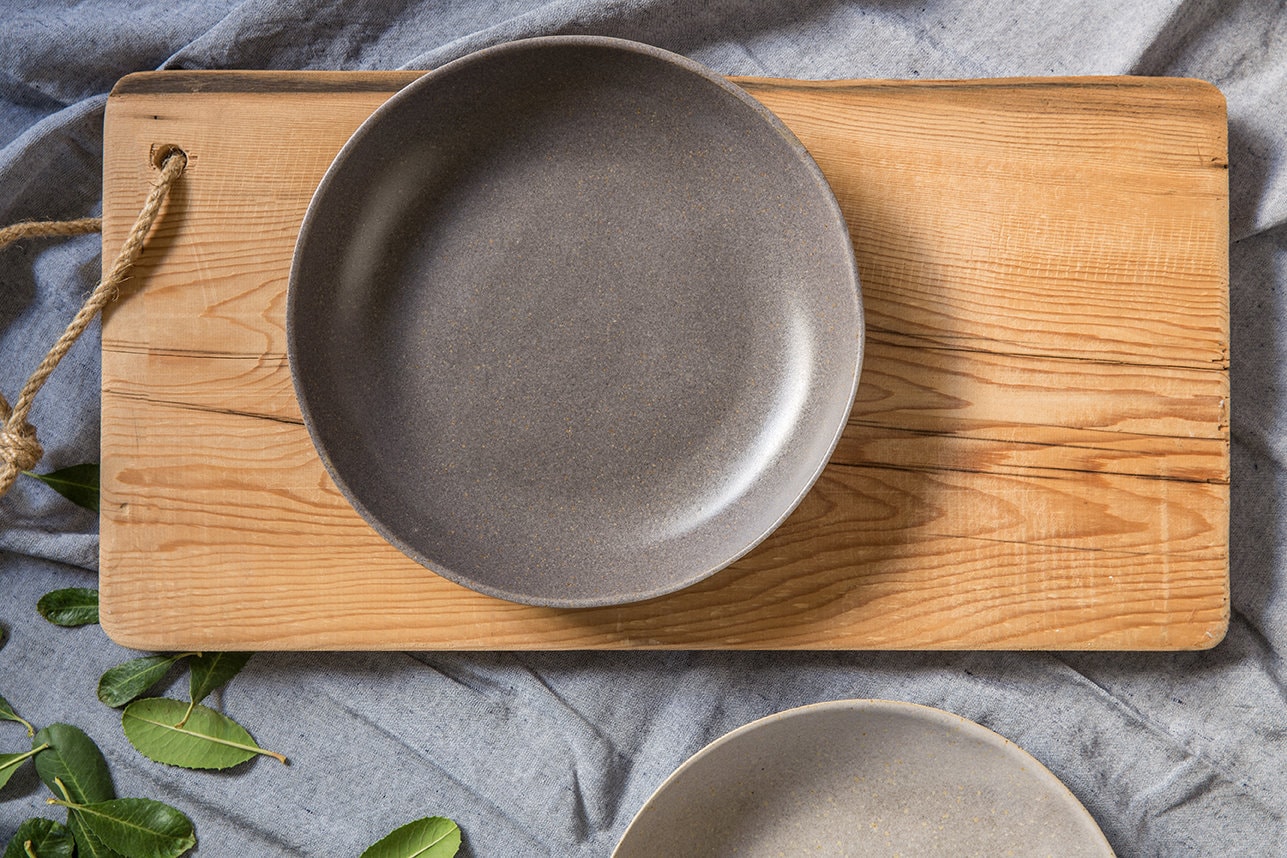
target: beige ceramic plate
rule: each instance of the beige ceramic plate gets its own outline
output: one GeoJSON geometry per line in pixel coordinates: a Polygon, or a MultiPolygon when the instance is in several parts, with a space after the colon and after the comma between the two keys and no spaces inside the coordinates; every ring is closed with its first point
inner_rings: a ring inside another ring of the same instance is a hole
{"type": "Polygon", "coordinates": [[[851,700],[815,704],[770,716],[731,732],[693,756],[662,784],[632,822],[614,853],[614,858],[761,858],[793,856],[1042,856],[1111,858],[1113,852],[1091,816],[1066,787],[1034,758],[996,733],[951,713],[908,703],[868,700],[851,700]]]}

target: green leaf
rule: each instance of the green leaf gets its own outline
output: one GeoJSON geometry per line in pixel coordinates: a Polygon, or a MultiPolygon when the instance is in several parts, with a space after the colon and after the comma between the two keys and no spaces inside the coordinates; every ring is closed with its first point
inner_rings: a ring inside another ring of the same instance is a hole
{"type": "Polygon", "coordinates": [[[48,592],[38,601],[37,608],[40,614],[48,621],[59,626],[72,627],[99,622],[98,607],[98,590],[86,588],[68,588],[48,592]]]}
{"type": "Polygon", "coordinates": [[[99,512],[100,478],[100,466],[96,462],[68,467],[44,474],[39,474],[23,470],[24,475],[34,478],[46,484],[75,504],[95,512],[99,512]]]}
{"type": "Polygon", "coordinates": [[[16,722],[25,726],[27,730],[28,736],[34,736],[34,731],[33,726],[27,721],[19,716],[4,697],[0,695],[0,720],[6,720],[16,722]]]}
{"type": "Polygon", "coordinates": [[[241,671],[253,654],[244,652],[221,652],[205,654],[195,657],[189,663],[191,672],[190,679],[190,702],[199,704],[213,691],[225,684],[241,671]]]}
{"type": "Polygon", "coordinates": [[[72,836],[66,827],[52,820],[41,818],[29,818],[20,825],[4,851],[2,858],[27,858],[33,854],[40,858],[72,858],[75,846],[72,836]]]}
{"type": "Polygon", "coordinates": [[[359,858],[451,858],[456,855],[461,844],[461,831],[452,820],[442,817],[430,817],[414,821],[398,828],[365,850],[359,858]]]}
{"type": "Polygon", "coordinates": [[[175,858],[193,848],[197,844],[192,821],[178,810],[161,802],[139,798],[121,798],[88,804],[73,803],[68,805],[79,817],[83,827],[106,847],[131,858],[175,858]]]}
{"type": "Polygon", "coordinates": [[[14,754],[0,754],[0,790],[4,787],[28,757],[33,756],[34,752],[29,751],[24,753],[14,754]]]}
{"type": "Polygon", "coordinates": [[[107,705],[113,707],[123,706],[145,693],[163,679],[173,664],[186,654],[173,654],[169,655],[154,655],[133,659],[110,668],[101,676],[97,691],[98,698],[107,705]]]}
{"type": "Polygon", "coordinates": [[[187,768],[206,769],[224,769],[249,760],[256,754],[271,756],[283,763],[287,761],[282,755],[260,748],[246,730],[230,718],[204,706],[192,706],[171,698],[143,698],[128,705],[123,712],[122,724],[126,736],[138,751],[153,761],[187,768]]]}
{"type": "Polygon", "coordinates": [[[29,751],[15,754],[0,754],[0,788],[3,788],[25,760],[45,749],[48,745],[42,745],[29,751]]]}
{"type": "Polygon", "coordinates": [[[39,731],[33,740],[35,744],[48,743],[49,747],[35,756],[36,769],[43,783],[59,798],[64,797],[55,784],[55,778],[63,783],[71,800],[78,803],[89,803],[107,800],[116,797],[110,773],[102,753],[91,739],[76,727],[65,724],[53,724],[39,731]]]}
{"type": "Polygon", "coordinates": [[[126,858],[118,852],[108,847],[104,844],[86,828],[78,811],[69,810],[68,821],[68,827],[71,832],[76,843],[76,852],[77,858],[126,858]]]}

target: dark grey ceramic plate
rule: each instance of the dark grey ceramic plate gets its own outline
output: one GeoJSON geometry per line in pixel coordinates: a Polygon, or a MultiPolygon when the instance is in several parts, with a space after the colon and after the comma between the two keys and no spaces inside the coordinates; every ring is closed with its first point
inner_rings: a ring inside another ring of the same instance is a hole
{"type": "Polygon", "coordinates": [[[953,858],[1016,856],[1078,858],[1112,858],[1112,850],[1090,814],[1051,772],[1020,748],[986,728],[946,711],[905,703],[874,700],[850,700],[815,704],[773,715],[735,730],[694,755],[663,783],[636,816],[614,852],[614,858],[774,858],[781,855],[854,856],[896,855],[953,858]]]}
{"type": "Polygon", "coordinates": [[[340,490],[376,530],[407,554],[451,580],[507,600],[564,607],[625,603],[665,594],[707,577],[747,551],[780,524],[817,478],[844,427],[856,386],[864,338],[859,286],[847,227],[829,187],[801,144],[759,102],[691,61],[645,45],[597,37],[548,37],[487,49],[433,71],[389,100],[354,134],[323,178],[302,224],[291,273],[287,313],[289,359],[302,412],[317,449],[340,490]]]}

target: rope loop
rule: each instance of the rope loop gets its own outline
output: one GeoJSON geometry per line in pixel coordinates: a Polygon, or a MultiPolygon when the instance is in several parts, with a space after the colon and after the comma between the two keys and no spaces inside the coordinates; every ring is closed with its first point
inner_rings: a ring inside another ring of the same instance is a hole
{"type": "MultiPolygon", "coordinates": [[[[37,394],[62,359],[97,314],[118,295],[120,286],[124,282],[143,251],[144,242],[159,214],[162,204],[187,165],[187,155],[178,146],[168,145],[153,150],[157,156],[153,162],[161,174],[147,196],[140,212],[109,272],[95,288],[68,326],[27,380],[13,406],[0,393],[0,497],[7,493],[22,472],[34,468],[44,454],[35,430],[27,419],[37,394]]],[[[68,221],[36,221],[17,224],[0,230],[0,248],[19,239],[75,236],[102,230],[100,218],[85,218],[68,221]]]]}

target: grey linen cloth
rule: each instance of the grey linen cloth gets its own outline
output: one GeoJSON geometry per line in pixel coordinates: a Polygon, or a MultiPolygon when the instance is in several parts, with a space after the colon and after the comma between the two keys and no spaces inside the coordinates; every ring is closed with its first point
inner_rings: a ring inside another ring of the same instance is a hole
{"type": "MultiPolygon", "coordinates": [[[[1287,855],[1287,704],[1283,657],[1287,649],[1287,415],[1283,408],[1287,387],[1287,7],[1265,0],[1122,3],[1105,0],[865,2],[528,2],[208,2],[19,2],[0,12],[0,223],[94,215],[101,210],[102,124],[106,93],[121,75],[146,69],[427,69],[486,46],[536,34],[589,33],[641,40],[691,57],[722,73],[808,78],[933,78],[1113,74],[1192,76],[1217,84],[1228,98],[1230,120],[1232,359],[1232,621],[1226,640],[1212,651],[1186,654],[864,653],[261,654],[214,700],[265,745],[292,758],[288,769],[266,758],[221,775],[165,767],[140,757],[122,736],[119,714],[94,698],[98,675],[133,654],[108,641],[99,628],[57,629],[36,616],[36,599],[52,588],[95,585],[98,521],[27,478],[0,502],[0,619],[10,639],[0,653],[0,692],[30,721],[77,723],[103,747],[121,795],[149,796],[178,806],[196,822],[200,855],[355,855],[382,834],[421,815],[442,814],[459,821],[471,856],[606,856],[651,791],[683,760],[719,735],[759,717],[805,703],[855,697],[905,700],[948,709],[996,730],[1039,758],[1085,803],[1121,856],[1287,855]]],[[[97,235],[70,240],[24,242],[0,254],[0,389],[11,398],[94,284],[100,264],[97,235]]],[[[98,459],[100,342],[95,325],[51,378],[32,416],[47,450],[40,471],[98,459]]],[[[31,813],[55,816],[29,768],[0,794],[0,843],[31,813]]],[[[22,747],[21,728],[0,724],[0,752],[22,747]]]]}

